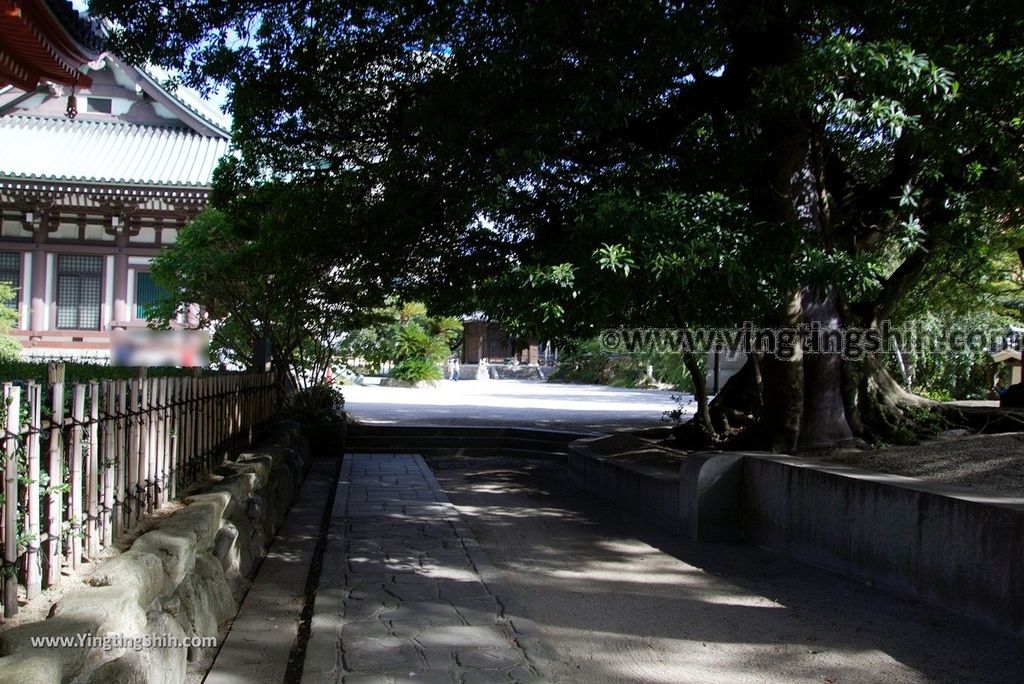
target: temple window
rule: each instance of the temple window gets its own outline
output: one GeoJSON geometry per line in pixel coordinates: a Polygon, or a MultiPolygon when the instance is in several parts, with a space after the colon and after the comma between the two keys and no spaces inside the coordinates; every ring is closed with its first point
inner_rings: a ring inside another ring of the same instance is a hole
{"type": "Polygon", "coordinates": [[[58,255],[57,268],[57,329],[89,329],[98,330],[100,326],[100,311],[102,292],[102,280],[103,260],[102,256],[70,255],[58,255]]]}

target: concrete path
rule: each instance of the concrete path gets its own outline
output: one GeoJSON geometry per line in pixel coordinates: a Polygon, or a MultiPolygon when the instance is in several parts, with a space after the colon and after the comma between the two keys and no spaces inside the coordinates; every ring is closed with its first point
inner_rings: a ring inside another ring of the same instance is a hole
{"type": "Polygon", "coordinates": [[[334,476],[327,461],[315,464],[207,679],[216,684],[299,681],[296,668],[301,661],[301,682],[637,682],[826,682],[1016,682],[1024,668],[1024,652],[1017,641],[958,616],[744,545],[688,543],[573,487],[562,464],[516,457],[432,458],[436,476],[418,454],[346,454],[325,538],[319,535],[334,476]],[[306,641],[302,616],[308,577],[318,584],[306,641]]]}
{"type": "Polygon", "coordinates": [[[321,573],[303,672],[302,682],[447,682],[554,681],[564,672],[540,639],[535,625],[519,615],[498,572],[486,557],[420,456],[404,454],[346,454],[342,467],[321,573]]]}
{"type": "Polygon", "coordinates": [[[279,684],[284,681],[303,605],[307,578],[320,532],[325,506],[337,464],[332,458],[314,461],[281,527],[260,567],[205,680],[205,684],[279,684]]]}
{"type": "MultiPolygon", "coordinates": [[[[666,426],[662,414],[677,407],[673,391],[625,389],[594,385],[575,385],[512,380],[464,381],[453,382],[445,380],[433,387],[424,389],[349,385],[341,387],[346,399],[346,408],[357,421],[373,424],[490,426],[511,425],[557,429],[576,429],[606,431],[617,428],[666,426]]],[[[693,414],[692,396],[686,395],[688,413],[693,414]]]]}

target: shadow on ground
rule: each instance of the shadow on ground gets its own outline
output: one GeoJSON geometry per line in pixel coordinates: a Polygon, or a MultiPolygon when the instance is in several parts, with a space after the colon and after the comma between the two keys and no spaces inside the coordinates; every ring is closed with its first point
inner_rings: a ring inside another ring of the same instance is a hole
{"type": "Polygon", "coordinates": [[[851,580],[743,545],[688,543],[575,488],[563,467],[553,462],[496,458],[436,458],[429,460],[439,481],[508,583],[522,608],[539,624],[546,639],[578,672],[580,681],[651,682],[745,681],[882,682],[1002,682],[1018,680],[1024,664],[1024,652],[1017,642],[954,613],[915,603],[851,580]]]}

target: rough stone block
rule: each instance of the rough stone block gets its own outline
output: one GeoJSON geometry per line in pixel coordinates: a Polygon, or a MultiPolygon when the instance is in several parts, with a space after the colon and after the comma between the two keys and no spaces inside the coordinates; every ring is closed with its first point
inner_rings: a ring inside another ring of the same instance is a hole
{"type": "Polygon", "coordinates": [[[271,455],[262,453],[243,453],[237,462],[231,465],[236,472],[241,473],[249,473],[256,476],[256,482],[255,486],[257,489],[265,487],[270,479],[275,463],[274,459],[271,455]]]}
{"type": "Polygon", "coordinates": [[[42,621],[24,624],[10,629],[0,634],[0,656],[9,656],[17,654],[22,658],[28,658],[51,671],[58,667],[62,679],[70,679],[77,675],[85,664],[89,649],[85,646],[70,645],[66,647],[53,649],[41,649],[32,645],[34,638],[61,637],[75,638],[78,634],[95,634],[102,622],[98,617],[58,616],[42,621]]]}
{"type": "Polygon", "coordinates": [[[62,681],[61,659],[55,654],[48,652],[42,652],[38,651],[34,653],[20,653],[0,659],[0,681],[21,684],[51,684],[62,681]]]}
{"type": "Polygon", "coordinates": [[[156,528],[172,534],[194,538],[197,552],[203,552],[211,549],[217,532],[221,526],[225,507],[223,501],[218,498],[213,498],[194,502],[162,521],[156,528]]]}
{"type": "Polygon", "coordinates": [[[165,576],[161,561],[156,555],[132,548],[122,555],[113,558],[102,564],[87,581],[94,587],[113,586],[134,594],[139,607],[146,610],[161,593],[165,576]]]}
{"type": "Polygon", "coordinates": [[[96,627],[95,632],[99,634],[137,634],[144,630],[146,623],[145,613],[139,605],[135,594],[117,586],[91,587],[72,592],[66,595],[55,604],[51,612],[52,617],[62,617],[84,621],[91,620],[95,621],[96,627]]]}
{"type": "MultiPolygon", "coordinates": [[[[171,600],[165,603],[164,609],[175,618],[186,634],[193,636],[217,636],[220,623],[233,615],[236,608],[233,595],[219,562],[210,553],[196,557],[195,569],[178,587],[171,600]]],[[[205,655],[204,651],[195,647],[190,647],[188,656],[189,662],[199,660],[205,655]]]]}
{"type": "Polygon", "coordinates": [[[161,596],[171,594],[194,567],[197,542],[196,536],[189,534],[181,534],[174,530],[170,530],[165,527],[148,532],[137,539],[132,546],[132,550],[151,553],[161,560],[165,576],[161,596]]]}
{"type": "Polygon", "coordinates": [[[239,507],[244,507],[247,501],[258,488],[258,478],[253,472],[237,472],[233,471],[227,476],[208,490],[209,493],[218,493],[223,492],[229,496],[231,502],[227,508],[227,512],[230,516],[239,507]]]}
{"type": "MultiPolygon", "coordinates": [[[[89,678],[89,684],[107,684],[114,681],[120,684],[180,684],[186,679],[186,650],[182,648],[152,648],[136,651],[129,651],[115,660],[106,663],[97,668],[89,678]]],[[[157,613],[149,623],[147,632],[154,637],[182,640],[185,636],[178,623],[164,613],[157,613]]]]}

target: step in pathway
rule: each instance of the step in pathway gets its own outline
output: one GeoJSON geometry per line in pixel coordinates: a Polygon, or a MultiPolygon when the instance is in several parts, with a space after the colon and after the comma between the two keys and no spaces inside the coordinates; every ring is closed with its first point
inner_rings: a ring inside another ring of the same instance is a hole
{"type": "Polygon", "coordinates": [[[302,682],[444,682],[449,683],[567,681],[567,669],[539,637],[537,627],[516,608],[508,589],[419,454],[345,454],[321,568],[302,674],[302,682]]]}

